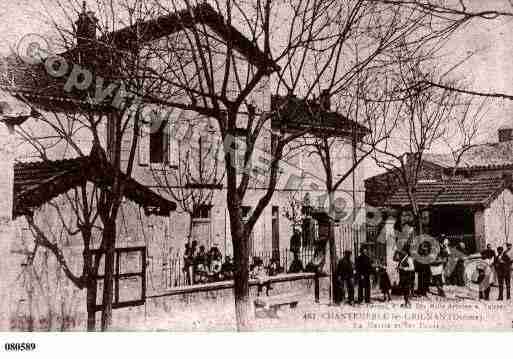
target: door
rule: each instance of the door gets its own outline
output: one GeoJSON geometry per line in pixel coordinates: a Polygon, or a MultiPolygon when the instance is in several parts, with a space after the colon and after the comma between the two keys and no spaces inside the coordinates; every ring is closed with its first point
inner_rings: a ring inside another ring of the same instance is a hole
{"type": "Polygon", "coordinates": [[[279,207],[277,206],[272,206],[272,258],[278,260],[279,262],[280,256],[279,251],[280,247],[279,232],[279,207]]]}
{"type": "Polygon", "coordinates": [[[210,231],[211,223],[210,219],[193,219],[192,234],[192,240],[196,240],[198,242],[198,246],[200,245],[204,245],[207,251],[212,245],[211,240],[211,235],[210,231]]]}

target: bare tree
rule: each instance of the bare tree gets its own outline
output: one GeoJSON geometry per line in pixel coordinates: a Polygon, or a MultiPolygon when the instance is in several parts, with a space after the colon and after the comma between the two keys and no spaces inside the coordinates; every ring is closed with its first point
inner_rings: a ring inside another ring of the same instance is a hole
{"type": "MultiPolygon", "coordinates": [[[[168,148],[174,149],[174,153],[168,152],[169,160],[151,166],[153,177],[160,187],[177,202],[181,211],[189,215],[189,223],[186,241],[190,242],[194,224],[193,220],[202,208],[211,207],[214,194],[223,187],[224,179],[224,168],[222,164],[222,145],[215,134],[215,130],[209,122],[203,118],[196,119],[176,117],[173,123],[168,123],[172,120],[167,115],[168,135],[168,141],[175,143],[168,148]],[[176,169],[168,170],[170,165],[176,169]]],[[[161,114],[155,114],[162,119],[167,116],[161,114]]]]}
{"type": "MultiPolygon", "coordinates": [[[[335,95],[356,98],[357,78],[363,72],[374,69],[376,74],[375,88],[379,89],[385,82],[386,74],[397,65],[393,55],[406,42],[411,50],[407,53],[408,61],[419,59],[419,49],[428,48],[432,56],[451,33],[472,18],[460,12],[453,17],[440,16],[438,8],[414,6],[407,2],[352,0],[297,0],[277,3],[269,0],[254,3],[235,0],[212,0],[212,6],[205,2],[193,0],[177,0],[119,1],[97,0],[97,7],[102,16],[101,26],[104,36],[100,38],[106,57],[101,59],[101,65],[107,64],[105,78],[121,80],[128,92],[135,93],[142,102],[188,110],[212,119],[224,146],[224,163],[226,175],[227,201],[235,261],[234,290],[237,325],[240,330],[249,328],[249,239],[255,224],[270,201],[277,186],[279,164],[287,145],[306,134],[309,130],[290,132],[278,130],[273,135],[272,158],[269,164],[265,193],[259,200],[246,221],[242,217],[242,207],[250,184],[252,163],[256,161],[255,148],[265,128],[270,128],[271,119],[283,120],[284,108],[270,110],[266,103],[271,94],[293,94],[310,101],[324,89],[327,98],[335,95]],[[236,166],[236,158],[241,158],[242,166],[236,166]],[[126,29],[114,31],[122,25],[126,29]],[[234,148],[242,141],[242,148],[234,148]]],[[[111,321],[112,279],[113,254],[116,234],[115,221],[125,185],[121,176],[116,176],[111,189],[100,198],[99,211],[103,227],[101,248],[106,251],[106,271],[103,301],[102,327],[107,328],[111,321]]],[[[118,109],[106,116],[90,110],[84,114],[89,127],[95,129],[100,118],[109,117],[114,124],[112,141],[111,164],[130,176],[139,130],[138,121],[131,129],[125,118],[126,111],[134,104],[125,100],[123,110],[118,109]],[[132,132],[128,161],[121,161],[121,142],[126,131],[132,132]]],[[[73,13],[59,1],[66,19],[73,13]]]]}
{"type": "Polygon", "coordinates": [[[402,131],[397,131],[394,138],[386,141],[380,145],[375,147],[373,158],[379,166],[388,170],[395,178],[396,183],[406,191],[411,207],[417,233],[423,233],[420,204],[417,199],[416,188],[424,168],[423,156],[426,152],[438,148],[449,149],[454,161],[452,174],[444,180],[449,182],[456,174],[463,154],[476,145],[479,138],[482,120],[482,113],[485,106],[483,102],[476,104],[472,98],[466,98],[458,93],[450,90],[433,88],[425,89],[412,88],[409,84],[418,83],[419,78],[436,78],[436,70],[422,70],[422,66],[414,63],[401,66],[398,75],[403,83],[403,87],[406,91],[403,102],[397,105],[397,113],[402,131]]]}
{"type": "Polygon", "coordinates": [[[147,42],[144,31],[133,31],[138,23],[150,19],[152,15],[144,5],[144,1],[122,2],[97,0],[93,12],[71,0],[56,1],[55,8],[45,15],[53,29],[52,48],[28,62],[24,54],[14,60],[9,79],[14,83],[8,83],[17,96],[31,106],[38,108],[41,116],[39,124],[21,126],[18,133],[32,149],[38,159],[45,161],[74,157],[89,158],[98,178],[105,178],[92,184],[81,183],[67,195],[67,208],[56,209],[63,220],[62,224],[69,235],[81,233],[84,249],[82,273],[77,275],[70,269],[59,242],[50,239],[30,213],[25,216],[35,234],[36,244],[48,249],[57,259],[67,277],[79,288],[87,288],[88,329],[93,331],[95,324],[98,267],[103,258],[104,265],[101,326],[104,331],[111,325],[112,315],[114,260],[117,234],[116,221],[133,170],[140,131],[139,117],[143,108],[143,102],[135,94],[141,95],[154,91],[160,84],[154,81],[146,80],[145,71],[152,59],[141,50],[147,42]],[[101,255],[93,255],[91,239],[93,228],[99,229],[101,238],[99,248],[101,255]],[[115,36],[118,27],[131,29],[126,37],[115,36]],[[24,94],[17,93],[19,87],[32,90],[24,94]],[[65,216],[74,215],[72,226],[65,216]],[[44,136],[39,135],[43,128],[48,132],[44,136]],[[52,51],[61,51],[59,56],[52,51]]]}
{"type": "MultiPolygon", "coordinates": [[[[167,41],[167,53],[181,52],[182,56],[172,64],[162,57],[164,71],[156,71],[155,77],[172,87],[181,90],[181,96],[161,98],[163,104],[194,111],[214,119],[225,147],[225,159],[227,186],[227,200],[236,268],[234,288],[238,328],[248,328],[248,285],[249,237],[256,222],[271,199],[276,187],[279,162],[283,155],[285,146],[302,136],[309,130],[292,132],[276,131],[266,192],[258,202],[247,221],[243,221],[241,210],[250,180],[250,171],[238,171],[234,166],[234,152],[231,145],[238,136],[245,144],[241,154],[244,169],[248,168],[254,159],[255,144],[271,118],[281,116],[282,108],[272,111],[258,104],[255,112],[251,112],[252,95],[264,85],[271,94],[289,93],[310,101],[326,88],[328,97],[335,95],[355,97],[355,83],[358,76],[367,69],[375,69],[379,79],[375,82],[377,88],[385,82],[385,73],[396,65],[392,55],[404,41],[411,45],[410,60],[416,59],[419,55],[418,48],[429,48],[433,53],[453,31],[470,19],[462,15],[445,19],[432,10],[407,4],[376,1],[297,1],[281,3],[264,1],[251,4],[240,1],[213,1],[213,10],[224,17],[226,25],[244,29],[246,40],[241,40],[235,32],[227,42],[219,38],[220,31],[208,31],[206,26],[193,27],[184,22],[180,47],[175,42],[167,41]],[[255,52],[248,59],[239,55],[248,53],[249,44],[254,48],[263,47],[262,56],[255,52]]],[[[182,2],[177,1],[157,2],[162,14],[173,13],[182,7],[182,2]]],[[[190,12],[202,5],[193,1],[184,1],[190,12]]],[[[216,15],[211,10],[206,10],[213,19],[216,15]]]]}

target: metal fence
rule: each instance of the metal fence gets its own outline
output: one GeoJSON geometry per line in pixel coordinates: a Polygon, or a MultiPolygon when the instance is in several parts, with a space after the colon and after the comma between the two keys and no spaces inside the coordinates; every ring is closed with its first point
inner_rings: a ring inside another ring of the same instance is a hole
{"type": "Polygon", "coordinates": [[[354,228],[350,225],[347,224],[343,225],[335,225],[335,237],[337,241],[337,255],[341,256],[345,250],[351,250],[353,259],[359,254],[360,247],[364,246],[367,248],[368,254],[374,262],[386,265],[386,243],[380,243],[377,239],[380,231],[380,227],[362,225],[357,228],[354,228]]]}
{"type": "MultiPolygon", "coordinates": [[[[166,288],[186,285],[186,276],[184,270],[183,253],[179,252],[175,252],[173,255],[169,256],[163,261],[161,277],[163,281],[160,286],[166,288]]],[[[272,251],[255,251],[250,257],[250,263],[252,263],[254,258],[259,257],[262,261],[264,266],[267,267],[273,258],[278,260],[281,271],[286,272],[290,266],[293,256],[288,248],[281,248],[283,249],[272,251]]],[[[299,258],[304,266],[311,261],[314,255],[314,248],[310,247],[305,248],[301,248],[299,252],[299,258]]]]}
{"type": "MultiPolygon", "coordinates": [[[[365,245],[368,250],[369,256],[376,262],[385,264],[386,252],[385,244],[376,242],[377,234],[372,229],[362,226],[355,228],[348,224],[335,224],[334,231],[337,256],[340,258],[345,250],[351,250],[353,260],[358,253],[361,246],[365,245]]],[[[163,259],[161,269],[160,277],[162,281],[159,286],[165,288],[177,287],[186,285],[186,276],[184,270],[183,253],[176,252],[163,259]]],[[[281,270],[285,272],[288,270],[292,262],[293,256],[288,248],[282,248],[279,250],[269,250],[255,251],[251,254],[250,263],[253,261],[253,258],[258,257],[263,261],[264,266],[268,266],[273,258],[278,260],[281,270]]],[[[299,257],[304,267],[313,259],[315,250],[313,246],[309,246],[300,248],[299,257]]]]}

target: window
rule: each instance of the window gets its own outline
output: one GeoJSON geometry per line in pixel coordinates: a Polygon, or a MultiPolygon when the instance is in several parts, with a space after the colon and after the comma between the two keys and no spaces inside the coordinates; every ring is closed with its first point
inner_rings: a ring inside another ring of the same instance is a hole
{"type": "MultiPolygon", "coordinates": [[[[251,214],[252,207],[250,206],[241,206],[241,214],[242,220],[245,224],[249,218],[251,214]]],[[[249,237],[249,241],[248,245],[251,255],[255,255],[254,240],[254,234],[252,231],[249,237]]]]}
{"type": "Polygon", "coordinates": [[[247,221],[249,218],[251,211],[251,206],[242,206],[241,209],[241,213],[242,219],[243,221],[247,221]]]}
{"type": "Polygon", "coordinates": [[[271,133],[271,154],[274,156],[276,150],[278,145],[279,140],[279,136],[273,133],[271,133]]]}
{"type": "Polygon", "coordinates": [[[211,234],[211,213],[212,205],[201,204],[196,206],[195,207],[192,214],[192,222],[191,235],[192,239],[197,241],[198,244],[206,246],[208,248],[212,245],[211,234]]]}
{"type": "Polygon", "coordinates": [[[150,153],[150,163],[168,163],[169,156],[168,152],[169,146],[169,131],[167,131],[167,121],[163,121],[161,125],[157,130],[150,133],[149,149],[150,153]]]}
{"type": "Polygon", "coordinates": [[[142,119],[141,124],[139,140],[139,165],[145,166],[152,163],[159,163],[174,167],[178,167],[179,149],[179,143],[176,134],[176,124],[171,120],[169,120],[169,115],[163,114],[154,109],[147,118],[142,119]],[[172,129],[172,124],[174,124],[172,129]]]}
{"type": "Polygon", "coordinates": [[[193,213],[192,215],[194,219],[210,219],[212,205],[207,205],[201,204],[203,205],[199,205],[194,208],[193,213]]]}

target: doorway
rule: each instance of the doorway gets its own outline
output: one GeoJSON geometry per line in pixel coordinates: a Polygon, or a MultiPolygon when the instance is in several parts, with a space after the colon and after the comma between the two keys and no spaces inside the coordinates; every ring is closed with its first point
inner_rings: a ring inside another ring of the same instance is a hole
{"type": "Polygon", "coordinates": [[[277,206],[272,206],[272,258],[279,261],[280,254],[279,251],[280,247],[279,230],[279,207],[277,206]]]}

